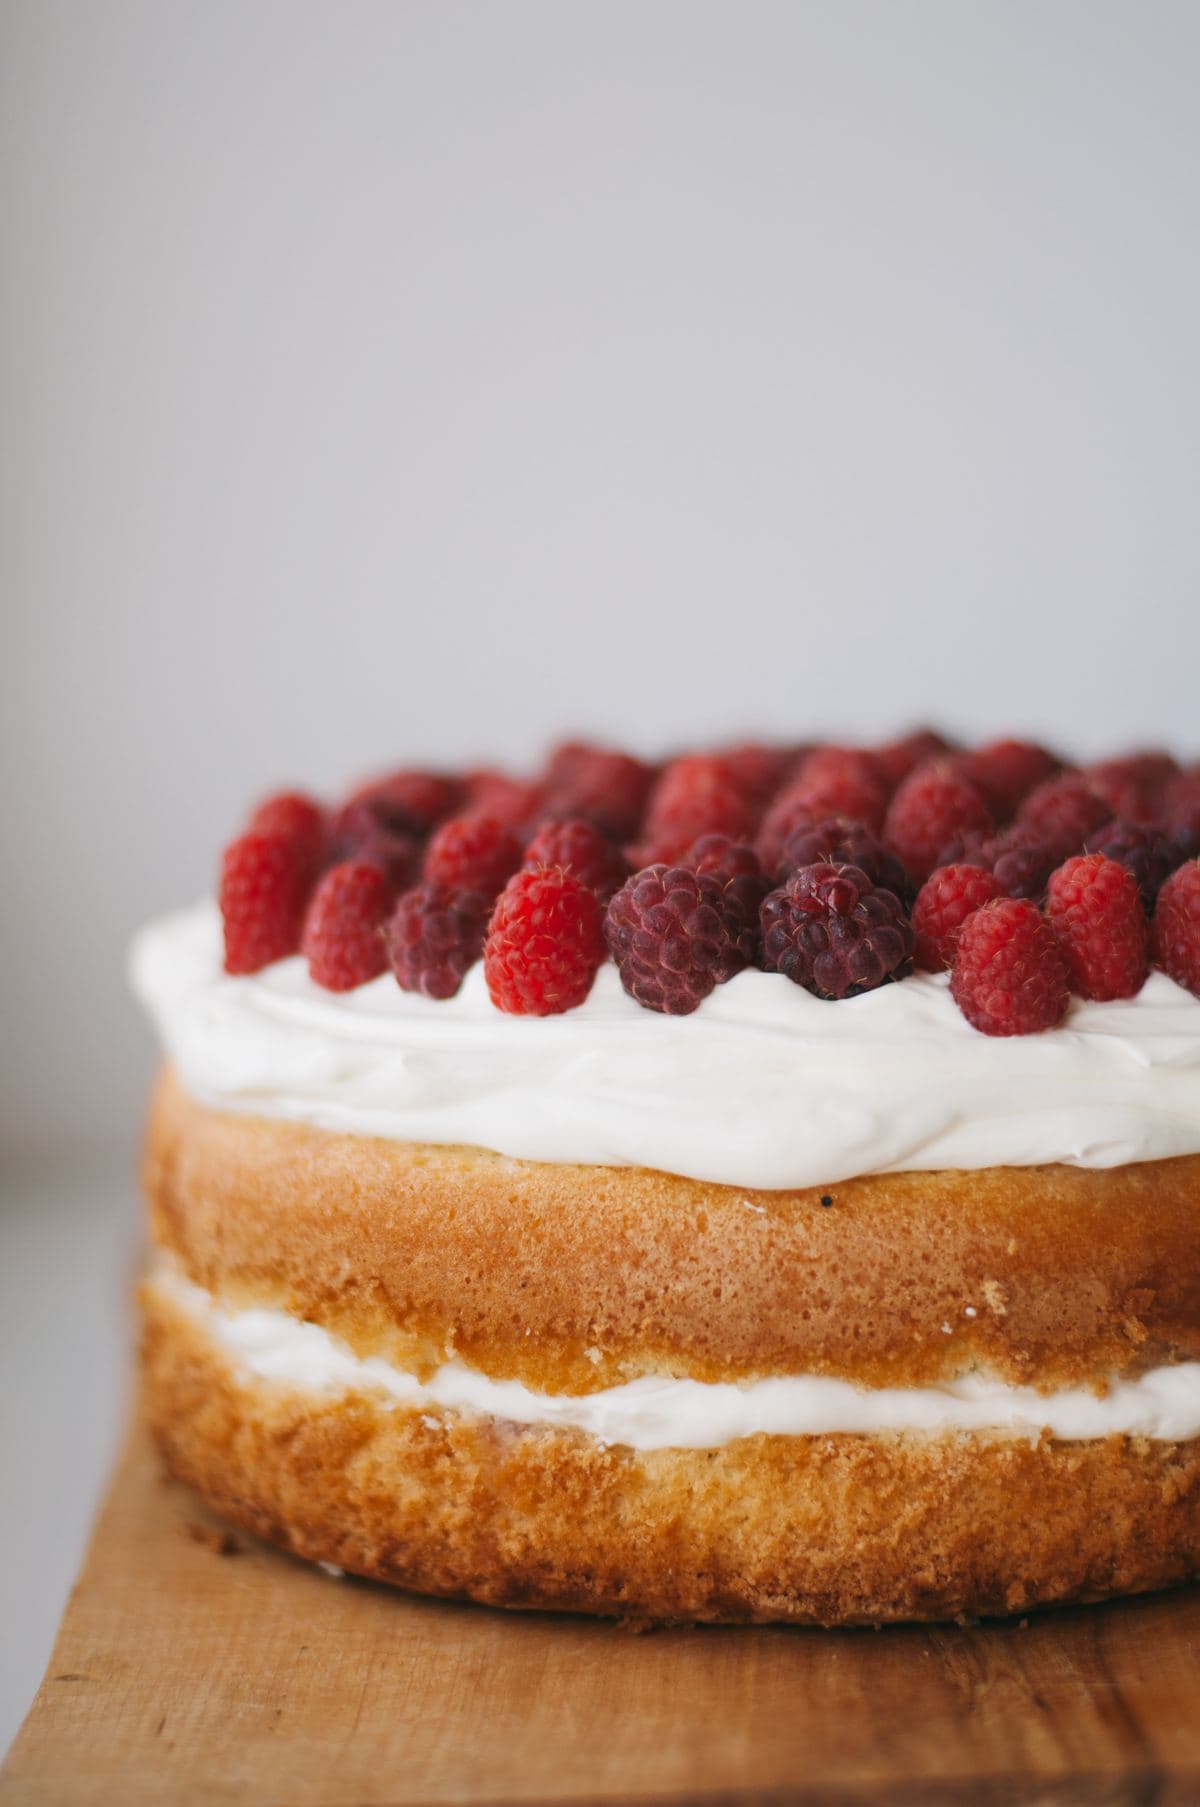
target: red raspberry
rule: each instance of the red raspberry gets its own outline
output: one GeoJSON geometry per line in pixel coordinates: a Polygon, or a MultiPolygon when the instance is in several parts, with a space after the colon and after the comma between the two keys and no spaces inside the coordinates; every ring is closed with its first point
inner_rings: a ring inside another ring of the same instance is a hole
{"type": "Polygon", "coordinates": [[[1060,947],[1074,991],[1084,997],[1102,1001],[1135,996],[1145,983],[1149,968],[1147,919],[1132,872],[1101,853],[1071,857],[1050,876],[1045,911],[1060,947]]]}
{"type": "Polygon", "coordinates": [[[422,877],[453,889],[479,891],[495,898],[511,875],[521,865],[522,853],[521,843],[512,832],[491,818],[466,816],[451,818],[436,830],[426,848],[422,877]]]}
{"type": "Polygon", "coordinates": [[[762,907],[764,964],[821,997],[846,998],[877,987],[902,970],[913,953],[913,931],[898,899],[890,890],[876,888],[864,871],[849,865],[821,863],[797,869],[785,885],[769,894],[762,907]]]}
{"type": "Polygon", "coordinates": [[[725,916],[722,884],[718,877],[658,863],[634,874],[612,898],[605,920],[605,937],[625,990],[643,1006],[667,1014],[689,1014],[712,990],[746,965],[725,916]]]}
{"type": "Polygon", "coordinates": [[[435,883],[423,883],[400,896],[386,929],[386,946],[390,966],[401,988],[435,999],[447,999],[457,994],[466,971],[481,957],[493,900],[481,893],[453,890],[435,883]]]}
{"type": "Polygon", "coordinates": [[[911,888],[906,871],[900,861],[861,823],[843,818],[830,818],[794,831],[785,842],[776,873],[776,883],[782,883],[797,868],[818,863],[848,864],[865,871],[874,885],[891,891],[903,901],[911,897],[911,888]]]}
{"type": "Polygon", "coordinates": [[[326,828],[325,812],[315,800],[306,794],[297,792],[284,792],[271,795],[256,806],[249,820],[249,831],[255,833],[278,834],[300,842],[309,849],[315,861],[319,859],[323,847],[326,828]]]}
{"type": "Polygon", "coordinates": [[[1179,772],[1178,764],[1172,756],[1160,751],[1146,750],[1096,764],[1085,769],[1084,775],[1089,785],[1110,804],[1110,813],[1140,822],[1154,821],[1161,815],[1165,790],[1179,772]]]}
{"type": "Polygon", "coordinates": [[[521,871],[511,878],[495,904],[484,946],[484,968],[489,994],[496,1007],[511,1014],[544,1016],[563,1012],[585,1001],[605,952],[602,911],[594,893],[578,879],[559,868],[521,871]]]}
{"type": "Polygon", "coordinates": [[[920,765],[949,753],[952,747],[942,735],[930,729],[920,729],[875,750],[874,756],[883,774],[889,794],[920,765]]]}
{"type": "Polygon", "coordinates": [[[654,768],[629,755],[584,743],[567,743],[553,752],[547,773],[545,807],[548,813],[569,817],[584,817],[617,842],[629,841],[639,832],[648,795],[655,776],[654,768]]]}
{"type": "Polygon", "coordinates": [[[793,746],[779,746],[753,742],[746,742],[722,749],[718,755],[733,778],[760,809],[766,806],[797,766],[800,750],[793,746]]]}
{"type": "Polygon", "coordinates": [[[770,887],[753,847],[720,834],[703,836],[688,849],[680,863],[697,874],[717,878],[722,887],[721,911],[736,947],[749,964],[757,964],[761,950],[760,910],[770,887]]]}
{"type": "Polygon", "coordinates": [[[351,860],[333,867],[324,875],[312,897],[304,923],[302,946],[313,981],[328,990],[345,991],[367,982],[383,972],[388,961],[382,931],[394,893],[381,869],[366,861],[351,860]]]}
{"type": "Polygon", "coordinates": [[[1022,799],[1038,785],[1055,775],[1061,768],[1061,762],[1050,752],[1035,743],[1017,740],[999,740],[961,755],[957,763],[962,772],[979,790],[997,821],[1007,821],[1014,815],[1022,799]]]}
{"type": "Polygon", "coordinates": [[[544,821],[525,849],[523,864],[527,870],[543,867],[559,867],[570,872],[596,894],[601,904],[605,904],[630,874],[631,868],[621,851],[588,821],[578,820],[544,821]]]}
{"type": "Polygon", "coordinates": [[[953,864],[968,864],[996,875],[1003,894],[1012,897],[1025,897],[1040,901],[1051,873],[1058,861],[1052,850],[1019,824],[1012,824],[995,835],[975,833],[957,837],[939,854],[937,868],[953,864]]]}
{"type": "Polygon", "coordinates": [[[902,860],[914,884],[921,884],[934,868],[942,848],[954,837],[974,831],[988,831],[992,826],[991,815],[978,789],[950,762],[942,761],[920,767],[905,780],[891,801],[884,825],[884,837],[902,860]]]}
{"type": "Polygon", "coordinates": [[[920,890],[913,909],[916,966],[931,973],[946,970],[952,966],[960,928],[968,917],[984,904],[1004,894],[1000,881],[994,873],[966,864],[951,864],[937,868],[920,890]]]}
{"type": "Polygon", "coordinates": [[[755,845],[763,870],[770,875],[780,871],[785,844],[800,830],[813,827],[820,818],[799,788],[798,781],[793,781],[782,790],[769,808],[761,824],[755,845]]]}
{"type": "Polygon", "coordinates": [[[1160,888],[1172,871],[1181,863],[1182,851],[1178,843],[1153,823],[1138,823],[1119,817],[1087,836],[1084,849],[1088,853],[1101,853],[1125,867],[1133,874],[1147,912],[1152,912],[1160,888]]]}
{"type": "Polygon", "coordinates": [[[544,786],[536,780],[522,780],[498,770],[480,769],[467,775],[466,813],[492,818],[523,838],[541,814],[544,801],[544,786]]]}
{"type": "Polygon", "coordinates": [[[415,880],[420,864],[420,843],[412,834],[396,832],[386,827],[373,804],[361,802],[342,806],[331,819],[328,836],[329,857],[336,863],[360,859],[376,865],[385,873],[394,892],[405,889],[415,880]]]}
{"type": "Polygon", "coordinates": [[[424,770],[403,769],[369,781],[357,789],[347,800],[351,803],[368,802],[375,808],[382,825],[396,832],[404,832],[424,836],[437,823],[462,807],[463,786],[457,778],[424,770]]]}
{"type": "Polygon", "coordinates": [[[224,970],[231,974],[249,974],[298,951],[306,906],[313,880],[313,862],[306,844],[285,834],[249,832],[232,841],[223,851],[218,900],[224,927],[224,970]]]}
{"type": "Polygon", "coordinates": [[[969,916],[960,930],[951,979],[951,991],[964,1016],[980,1032],[997,1036],[1036,1033],[1053,1027],[1065,1017],[1070,999],[1068,976],[1054,932],[1036,905],[1031,900],[1002,898],[981,907],[969,916]]]}
{"type": "Polygon", "coordinates": [[[1174,776],[1165,787],[1163,799],[1163,820],[1168,830],[1174,835],[1200,835],[1200,764],[1185,769],[1174,776]]]}
{"type": "Polygon", "coordinates": [[[789,786],[796,799],[808,805],[815,820],[837,816],[860,821],[874,832],[881,830],[887,806],[888,788],[882,765],[875,755],[864,749],[823,745],[814,750],[804,762],[794,786],[789,786]]]}
{"type": "Polygon", "coordinates": [[[710,833],[723,833],[738,841],[753,835],[758,813],[750,797],[723,760],[716,755],[691,755],[674,760],[666,767],[654,787],[647,808],[643,837],[658,861],[677,860],[699,836],[710,833]]]}
{"type": "Polygon", "coordinates": [[[1174,981],[1200,998],[1200,859],[1193,859],[1180,867],[1165,883],[1160,891],[1154,916],[1153,935],[1155,961],[1174,981]]]}
{"type": "Polygon", "coordinates": [[[1050,847],[1058,862],[1080,851],[1088,834],[1108,821],[1113,813],[1110,807],[1080,773],[1065,773],[1036,787],[1022,802],[1017,813],[1017,823],[1050,847]]]}

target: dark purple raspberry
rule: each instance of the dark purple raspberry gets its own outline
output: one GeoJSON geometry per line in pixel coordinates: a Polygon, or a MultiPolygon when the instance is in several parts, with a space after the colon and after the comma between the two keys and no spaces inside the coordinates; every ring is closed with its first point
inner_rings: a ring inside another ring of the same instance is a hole
{"type": "Polygon", "coordinates": [[[625,989],[644,1007],[669,1014],[689,1014],[713,989],[747,965],[746,956],[739,950],[725,913],[724,888],[718,877],[657,863],[634,874],[611,899],[605,919],[605,937],[625,989]]]}
{"type": "Polygon", "coordinates": [[[1052,848],[1018,825],[1011,825],[998,833],[990,835],[975,833],[956,838],[939,855],[938,868],[954,864],[969,864],[994,874],[1005,896],[1039,900],[1044,894],[1049,877],[1058,862],[1052,848]]]}
{"type": "Polygon", "coordinates": [[[888,889],[876,888],[863,870],[844,864],[821,863],[797,869],[785,885],[769,894],[762,908],[764,959],[768,970],[776,970],[816,995],[832,999],[850,997],[877,987],[903,970],[913,955],[914,933],[899,898],[888,889]]]}
{"type": "Polygon", "coordinates": [[[383,870],[395,891],[403,890],[414,882],[420,867],[421,841],[415,834],[388,826],[395,814],[377,808],[374,803],[361,801],[344,805],[335,813],[330,825],[326,858],[329,865],[352,860],[365,860],[383,870]]]}
{"type": "Polygon", "coordinates": [[[722,911],[736,946],[749,964],[759,964],[761,952],[760,912],[762,903],[771,887],[753,847],[718,833],[710,833],[695,841],[680,863],[699,874],[715,876],[722,885],[722,911]]]}
{"type": "Polygon", "coordinates": [[[785,842],[776,875],[776,883],[783,884],[791,872],[801,867],[819,863],[847,864],[864,871],[875,885],[891,891],[906,901],[911,895],[911,886],[903,863],[864,825],[851,819],[834,817],[794,831],[785,842]]]}
{"type": "Polygon", "coordinates": [[[481,956],[493,901],[482,893],[455,889],[429,880],[401,895],[385,931],[388,960],[400,987],[436,999],[447,999],[457,994],[466,971],[481,956]]]}
{"type": "Polygon", "coordinates": [[[1086,854],[1101,853],[1128,869],[1135,879],[1146,910],[1152,914],[1158,893],[1166,879],[1184,859],[1184,848],[1155,824],[1135,822],[1123,817],[1117,817],[1088,836],[1085,842],[1086,854]]]}

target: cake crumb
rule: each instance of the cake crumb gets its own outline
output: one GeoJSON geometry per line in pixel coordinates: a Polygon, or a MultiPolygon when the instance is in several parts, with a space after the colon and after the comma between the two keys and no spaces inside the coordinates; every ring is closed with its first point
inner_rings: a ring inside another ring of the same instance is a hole
{"type": "Polygon", "coordinates": [[[594,1345],[585,1348],[584,1353],[587,1360],[594,1365],[599,1365],[602,1360],[602,1355],[600,1349],[594,1345]]]}
{"type": "Polygon", "coordinates": [[[740,1201],[743,1207],[748,1210],[759,1215],[765,1215],[766,1207],[762,1204],[748,1199],[744,1199],[740,1201]]]}
{"type": "Polygon", "coordinates": [[[951,1324],[947,1322],[943,1322],[941,1326],[942,1333],[948,1335],[952,1335],[953,1332],[951,1324]]]}
{"type": "Polygon", "coordinates": [[[998,1317],[1003,1317],[1007,1315],[1007,1294],[1005,1289],[999,1281],[990,1278],[983,1281],[981,1290],[989,1309],[998,1317]]]}
{"type": "Polygon", "coordinates": [[[967,1318],[974,1319],[977,1315],[977,1309],[971,1305],[967,1305],[963,1308],[964,1314],[967,1318]]]}

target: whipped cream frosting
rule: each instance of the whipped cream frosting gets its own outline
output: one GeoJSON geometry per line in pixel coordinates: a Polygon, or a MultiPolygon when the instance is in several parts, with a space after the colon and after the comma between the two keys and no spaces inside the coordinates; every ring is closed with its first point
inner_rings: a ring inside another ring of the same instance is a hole
{"type": "Polygon", "coordinates": [[[690,1017],[669,1017],[644,1009],[624,992],[613,965],[602,966],[587,1001],[565,1014],[538,1019],[505,1015],[492,1005],[478,964],[453,1000],[435,1001],[402,991],[389,973],[347,994],[317,988],[298,956],[243,978],[223,973],[221,924],[214,904],[207,902],[147,925],[131,947],[130,976],[189,1092],[209,1105],[390,1139],[473,1145],[520,1159],[650,1167],[710,1182],[769,1189],[822,1185],[869,1172],[1063,1163],[1094,1169],[1200,1151],[1200,1000],[1156,971],[1137,998],[1105,1004],[1075,1000],[1063,1025],[1042,1035],[992,1039],[971,1028],[954,1004],[945,975],[919,974],[846,1001],[822,1001],[778,975],[746,970],[715,990],[690,1017]]]}
{"type": "Polygon", "coordinates": [[[811,1375],[769,1378],[742,1385],[650,1376],[583,1395],[541,1394],[514,1380],[495,1380],[456,1360],[443,1364],[424,1382],[378,1357],[360,1358],[325,1329],[272,1308],[227,1309],[186,1278],[168,1257],[157,1264],[149,1284],[189,1315],[244,1373],[319,1396],[371,1391],[395,1405],[454,1410],[498,1417],[520,1424],[574,1428],[609,1443],[641,1450],[716,1447],[752,1434],[815,1435],[845,1432],[971,1432],[1080,1440],[1125,1433],[1157,1440],[1184,1440],[1200,1435],[1200,1361],[1157,1368],[1132,1381],[1116,1381],[1102,1397],[1079,1387],[1041,1394],[1031,1387],[1013,1386],[978,1372],[946,1384],[921,1388],[861,1388],[843,1380],[811,1375]]]}

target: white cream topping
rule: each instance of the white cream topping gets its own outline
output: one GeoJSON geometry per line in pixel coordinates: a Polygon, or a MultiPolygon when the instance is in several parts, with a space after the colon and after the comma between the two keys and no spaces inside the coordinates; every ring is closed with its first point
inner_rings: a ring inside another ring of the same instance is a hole
{"type": "Polygon", "coordinates": [[[442,1365],[425,1382],[377,1357],[360,1358],[325,1329],[272,1308],[225,1309],[166,1260],[155,1271],[151,1283],[192,1317],[244,1373],[320,1396],[369,1391],[397,1405],[475,1413],[523,1424],[574,1428],[608,1443],[640,1450],[716,1447],[754,1434],[817,1435],[844,1432],[977,1432],[1081,1440],[1120,1434],[1175,1441],[1200,1436],[1200,1361],[1153,1369],[1134,1381],[1116,1381],[1103,1398],[1079,1387],[1043,1394],[974,1372],[945,1385],[919,1388],[860,1388],[846,1381],[810,1375],[770,1378],[743,1385],[651,1376],[583,1395],[546,1395],[515,1381],[497,1381],[455,1360],[442,1365]]]}
{"type": "Polygon", "coordinates": [[[821,1001],[779,975],[746,970],[717,990],[688,1018],[645,1011],[623,991],[614,966],[602,966],[586,1003],[562,1015],[536,1019],[506,1015],[492,1006],[478,965],[453,1000],[435,1001],[401,991],[389,973],[345,995],[317,988],[298,956],[241,979],[223,974],[221,925],[214,905],[206,903],[148,925],[131,951],[131,980],[190,1092],[204,1103],[365,1135],[480,1147],[522,1159],[651,1167],[711,1182],[775,1189],[827,1184],[862,1173],[1051,1163],[1100,1168],[1200,1151],[1200,1000],[1156,971],[1136,999],[1104,1004],[1075,1001],[1063,1026],[1041,1035],[990,1039],[971,1028],[952,1000],[945,975],[916,975],[847,1001],[821,1001]]]}

